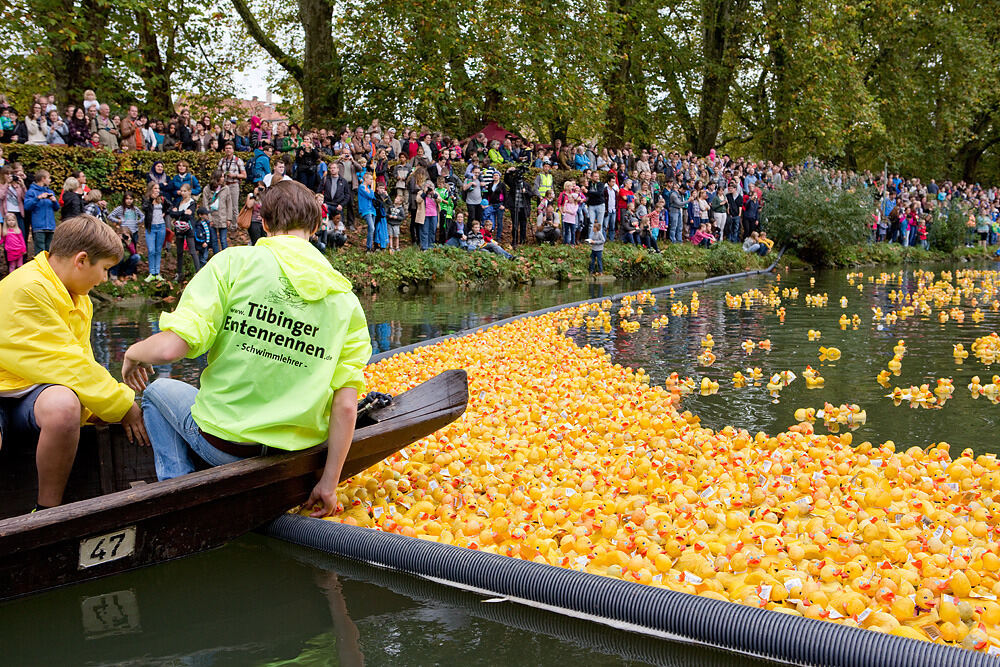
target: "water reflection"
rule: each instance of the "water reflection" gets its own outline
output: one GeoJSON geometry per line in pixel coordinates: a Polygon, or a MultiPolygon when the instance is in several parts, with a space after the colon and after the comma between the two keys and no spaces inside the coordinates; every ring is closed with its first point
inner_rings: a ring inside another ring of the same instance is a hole
{"type": "MultiPolygon", "coordinates": [[[[392,293],[364,295],[360,298],[368,320],[373,354],[467,329],[481,327],[515,315],[559,304],[593,298],[600,298],[631,289],[638,289],[649,285],[613,284],[597,284],[578,282],[544,287],[519,287],[496,290],[442,291],[430,290],[415,294],[392,293]]],[[[145,305],[137,307],[110,306],[99,309],[95,314],[92,333],[92,342],[96,360],[117,375],[120,371],[125,350],[134,342],[158,332],[159,309],[145,305]]],[[[194,360],[183,360],[176,364],[155,367],[158,377],[173,377],[197,386],[200,374],[206,363],[205,356],[194,360]]]]}
{"type": "Polygon", "coordinates": [[[719,665],[759,663],[701,648],[678,645],[510,603],[484,603],[481,597],[410,576],[376,569],[262,537],[251,535],[217,551],[0,605],[0,649],[9,665],[183,665],[197,667],[321,665],[480,664],[537,665],[575,660],[595,664],[719,665]],[[32,641],[42,630],[56,641],[32,641]]]}

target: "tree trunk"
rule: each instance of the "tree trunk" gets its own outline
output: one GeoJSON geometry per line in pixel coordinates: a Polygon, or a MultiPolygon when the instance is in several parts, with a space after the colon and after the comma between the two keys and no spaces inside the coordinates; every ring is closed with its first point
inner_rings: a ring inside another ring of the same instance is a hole
{"type": "Polygon", "coordinates": [[[302,90],[305,122],[311,124],[317,124],[339,119],[343,111],[342,82],[342,69],[333,45],[332,28],[332,6],[328,0],[299,0],[299,18],[304,30],[304,55],[301,63],[291,57],[280,48],[261,28],[244,0],[230,0],[251,36],[296,82],[302,90]]]}
{"type": "MultiPolygon", "coordinates": [[[[78,12],[87,19],[83,21],[70,19],[73,25],[65,31],[50,31],[47,36],[51,47],[51,65],[57,99],[61,105],[81,103],[85,89],[98,89],[104,62],[100,49],[79,49],[76,45],[81,42],[101,44],[103,29],[107,25],[111,4],[84,0],[78,12]]],[[[62,16],[75,17],[77,12],[74,0],[63,0],[62,16]]],[[[46,5],[45,11],[51,11],[51,5],[46,5]]]]}
{"type": "Polygon", "coordinates": [[[609,66],[604,78],[603,86],[607,101],[605,116],[604,131],[605,143],[612,148],[621,148],[625,142],[626,122],[626,114],[631,83],[631,58],[635,39],[629,16],[632,0],[607,0],[607,10],[609,17],[613,17],[615,36],[613,43],[613,54],[616,61],[609,66]]]}
{"type": "MultiPolygon", "coordinates": [[[[152,115],[168,117],[173,109],[170,80],[171,72],[168,63],[171,49],[168,45],[168,57],[165,61],[161,54],[160,47],[150,12],[144,8],[135,11],[136,24],[139,40],[139,50],[142,56],[140,73],[147,92],[145,111],[152,115]]],[[[172,46],[174,35],[169,35],[168,44],[172,46]]]]}
{"type": "Polygon", "coordinates": [[[789,81],[787,69],[787,52],[784,45],[783,36],[780,31],[775,31],[774,36],[770,41],[771,60],[774,79],[774,95],[773,99],[774,113],[770,130],[769,145],[767,153],[770,158],[776,162],[786,160],[790,146],[790,131],[793,100],[792,92],[789,88],[789,81]]]}
{"type": "Polygon", "coordinates": [[[302,78],[299,82],[303,94],[305,122],[312,124],[317,124],[339,119],[343,111],[343,102],[341,94],[341,70],[333,44],[332,27],[332,6],[329,0],[299,0],[299,13],[305,36],[302,69],[302,78]]]}
{"type": "Polygon", "coordinates": [[[718,136],[733,80],[739,64],[739,40],[741,32],[740,22],[747,14],[747,0],[702,0],[703,35],[702,72],[702,86],[699,112],[696,127],[696,143],[692,148],[696,154],[705,155],[713,148],[718,136]]]}

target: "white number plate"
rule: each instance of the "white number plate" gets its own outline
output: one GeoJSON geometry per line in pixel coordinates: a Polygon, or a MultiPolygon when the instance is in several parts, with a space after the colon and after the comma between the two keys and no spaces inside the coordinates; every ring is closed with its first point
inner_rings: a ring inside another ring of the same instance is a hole
{"type": "Polygon", "coordinates": [[[114,532],[81,540],[79,556],[79,569],[84,569],[123,558],[132,554],[135,549],[136,526],[129,526],[114,532]]]}
{"type": "Polygon", "coordinates": [[[83,625],[87,639],[96,639],[107,636],[124,634],[141,631],[138,603],[135,594],[132,590],[122,590],[114,592],[87,598],[82,601],[81,610],[83,625]]]}

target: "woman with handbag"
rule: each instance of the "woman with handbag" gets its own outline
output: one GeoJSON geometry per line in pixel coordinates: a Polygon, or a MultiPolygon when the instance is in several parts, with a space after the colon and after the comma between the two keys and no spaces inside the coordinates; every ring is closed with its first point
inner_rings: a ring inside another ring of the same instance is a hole
{"type": "Polygon", "coordinates": [[[181,283],[184,278],[184,257],[185,247],[194,262],[195,274],[201,267],[200,257],[197,251],[193,226],[197,205],[193,197],[190,184],[186,183],[180,187],[178,202],[169,210],[168,215],[172,223],[176,248],[177,266],[176,282],[181,283]]]}
{"type": "Polygon", "coordinates": [[[243,207],[238,216],[238,226],[242,229],[247,230],[250,238],[250,244],[255,246],[259,239],[267,236],[267,232],[264,230],[262,220],[259,212],[260,208],[260,196],[266,189],[259,184],[253,193],[249,194],[243,207]]]}
{"type": "Polygon", "coordinates": [[[145,281],[162,280],[160,273],[162,251],[167,233],[166,204],[158,183],[154,181],[150,181],[147,186],[142,208],[144,218],[145,238],[147,249],[149,274],[145,281]]]}

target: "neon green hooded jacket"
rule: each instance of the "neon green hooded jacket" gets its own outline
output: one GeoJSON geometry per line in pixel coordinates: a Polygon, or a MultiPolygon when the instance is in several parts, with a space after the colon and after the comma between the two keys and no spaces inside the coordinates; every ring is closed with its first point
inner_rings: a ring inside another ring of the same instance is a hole
{"type": "Polygon", "coordinates": [[[348,281],[310,243],[293,236],[281,235],[260,239],[256,246],[232,247],[212,258],[187,286],[175,311],[161,315],[160,328],[174,332],[190,345],[190,359],[208,352],[208,364],[201,377],[201,387],[191,412],[196,423],[207,433],[235,442],[252,442],[287,450],[301,450],[327,440],[333,392],[343,387],[355,387],[361,394],[364,389],[363,369],[373,352],[364,312],[348,281]]]}

